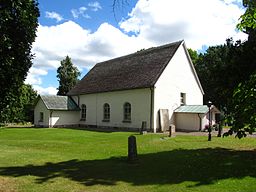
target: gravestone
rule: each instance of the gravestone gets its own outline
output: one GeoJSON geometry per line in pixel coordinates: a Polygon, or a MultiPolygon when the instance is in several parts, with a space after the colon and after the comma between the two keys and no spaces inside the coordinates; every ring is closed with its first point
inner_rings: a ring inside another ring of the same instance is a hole
{"type": "Polygon", "coordinates": [[[169,130],[169,114],[168,109],[160,109],[159,112],[160,130],[163,132],[165,132],[169,130]]]}
{"type": "Polygon", "coordinates": [[[134,136],[129,136],[128,139],[128,160],[129,162],[133,162],[133,161],[137,160],[137,152],[136,137],[134,136]]]}
{"type": "Polygon", "coordinates": [[[142,125],[140,130],[140,134],[145,134],[146,133],[147,123],[146,121],[142,121],[142,125]]]}

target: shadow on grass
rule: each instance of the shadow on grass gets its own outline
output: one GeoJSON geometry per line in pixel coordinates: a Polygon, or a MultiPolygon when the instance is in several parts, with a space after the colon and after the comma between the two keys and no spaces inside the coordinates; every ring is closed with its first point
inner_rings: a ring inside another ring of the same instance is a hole
{"type": "Polygon", "coordinates": [[[126,157],[113,157],[108,159],[96,160],[78,160],[76,159],[55,163],[48,162],[43,165],[30,165],[14,167],[0,167],[0,175],[5,176],[19,177],[28,175],[37,176],[36,183],[42,183],[50,181],[55,178],[60,177],[65,178],[82,183],[87,186],[94,185],[115,185],[119,181],[127,182],[136,185],[161,184],[178,184],[188,180],[196,183],[192,187],[203,185],[213,184],[219,180],[231,178],[239,179],[248,176],[256,178],[256,166],[255,162],[256,158],[256,151],[236,151],[220,148],[210,148],[206,149],[187,150],[181,149],[163,152],[139,155],[139,159],[136,163],[130,164],[126,162],[126,157]]]}

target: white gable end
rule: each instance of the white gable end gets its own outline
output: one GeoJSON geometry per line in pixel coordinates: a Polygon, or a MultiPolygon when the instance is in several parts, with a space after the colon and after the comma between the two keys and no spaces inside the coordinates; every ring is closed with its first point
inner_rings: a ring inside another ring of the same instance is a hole
{"type": "Polygon", "coordinates": [[[200,83],[192,65],[189,57],[187,53],[186,48],[183,42],[180,46],[167,66],[159,78],[155,85],[154,100],[154,126],[157,130],[159,127],[159,118],[158,113],[159,109],[168,109],[169,111],[170,123],[174,123],[173,111],[181,105],[181,93],[185,94],[185,105],[203,105],[203,91],[201,87],[200,83]]]}

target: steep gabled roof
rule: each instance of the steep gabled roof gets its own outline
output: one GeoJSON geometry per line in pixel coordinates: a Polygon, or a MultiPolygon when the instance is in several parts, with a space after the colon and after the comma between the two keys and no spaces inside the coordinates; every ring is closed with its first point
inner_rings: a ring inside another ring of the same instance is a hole
{"type": "Polygon", "coordinates": [[[183,41],[179,41],[173,43],[141,51],[125,56],[103,62],[96,64],[82,79],[73,89],[69,91],[68,95],[76,95],[94,93],[124,90],[142,88],[146,88],[153,87],[160,76],[180,45],[184,42],[183,41]]]}
{"type": "Polygon", "coordinates": [[[70,111],[75,110],[80,110],[78,106],[74,101],[73,99],[67,96],[59,96],[47,95],[44,95],[40,96],[47,109],[52,110],[66,110],[70,111]]]}

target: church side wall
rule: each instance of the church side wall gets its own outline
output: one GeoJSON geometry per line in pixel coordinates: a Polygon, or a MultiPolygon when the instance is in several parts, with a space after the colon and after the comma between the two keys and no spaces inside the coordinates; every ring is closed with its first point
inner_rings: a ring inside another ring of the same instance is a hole
{"type": "Polygon", "coordinates": [[[80,121],[80,125],[89,125],[105,127],[128,128],[140,128],[142,124],[142,121],[146,121],[147,129],[151,128],[150,127],[150,111],[151,97],[151,93],[150,89],[136,89],[130,90],[119,91],[100,93],[94,94],[80,95],[80,108],[82,107],[82,103],[86,105],[86,121],[80,121]],[[131,104],[131,122],[123,122],[124,118],[124,104],[127,102],[131,104]],[[110,122],[103,121],[103,107],[106,102],[110,105],[110,122]]]}

